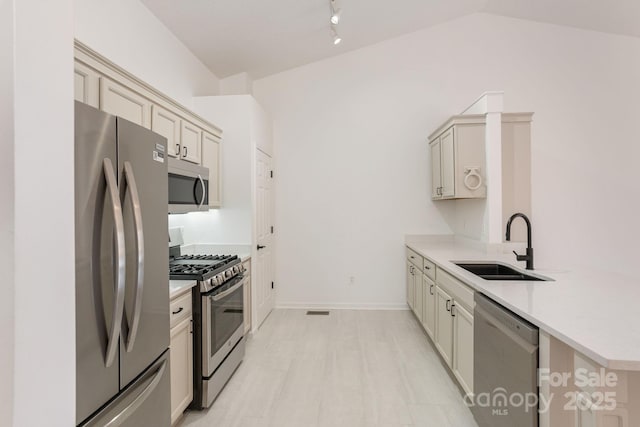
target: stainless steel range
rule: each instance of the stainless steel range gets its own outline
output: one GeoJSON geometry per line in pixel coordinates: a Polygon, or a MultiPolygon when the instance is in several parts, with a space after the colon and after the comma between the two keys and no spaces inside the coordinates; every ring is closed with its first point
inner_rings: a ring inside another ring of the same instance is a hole
{"type": "Polygon", "coordinates": [[[199,285],[194,288],[193,308],[194,318],[194,398],[190,408],[195,409],[202,409],[210,406],[234,372],[244,357],[245,347],[243,319],[243,286],[248,285],[248,277],[244,278],[244,269],[239,258],[234,255],[179,255],[179,248],[171,248],[169,271],[171,280],[197,280],[199,285]]]}

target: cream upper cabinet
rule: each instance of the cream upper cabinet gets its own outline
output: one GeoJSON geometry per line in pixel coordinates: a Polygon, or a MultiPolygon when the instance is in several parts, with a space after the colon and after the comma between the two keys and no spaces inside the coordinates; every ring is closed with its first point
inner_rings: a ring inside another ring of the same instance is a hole
{"type": "Polygon", "coordinates": [[[473,315],[465,307],[454,301],[451,310],[451,315],[453,318],[453,337],[454,341],[452,370],[455,376],[467,394],[473,392],[474,336],[473,315]]]}
{"type": "Polygon", "coordinates": [[[441,147],[440,138],[438,138],[430,144],[431,161],[432,175],[432,188],[431,193],[432,199],[438,199],[442,197],[440,192],[442,187],[441,180],[441,147]]]}
{"type": "Polygon", "coordinates": [[[181,119],[175,114],[157,105],[152,105],[152,115],[151,130],[167,138],[167,142],[168,155],[174,157],[179,157],[180,153],[180,143],[181,119]]]}
{"type": "Polygon", "coordinates": [[[81,102],[96,108],[99,108],[99,90],[100,74],[96,71],[77,61],[74,65],[74,99],[81,102]]]}
{"type": "Polygon", "coordinates": [[[221,200],[222,196],[221,167],[221,146],[220,139],[207,132],[203,132],[202,137],[202,165],[208,168],[210,173],[209,180],[209,203],[210,207],[220,207],[222,204],[221,200]]]}
{"type": "Polygon", "coordinates": [[[193,163],[200,164],[201,162],[202,138],[202,130],[196,126],[186,121],[182,121],[181,128],[181,149],[180,158],[193,163]]]}
{"type": "Polygon", "coordinates": [[[426,274],[423,277],[423,314],[422,323],[428,335],[433,339],[434,339],[436,320],[436,307],[435,284],[426,274]]]}
{"type": "Polygon", "coordinates": [[[444,290],[440,286],[436,286],[436,337],[435,342],[436,346],[448,366],[452,366],[453,344],[453,318],[450,313],[451,305],[453,301],[450,295],[444,290]]]}
{"type": "Polygon", "coordinates": [[[432,200],[471,198],[486,198],[485,169],[485,127],[484,118],[479,118],[475,116],[471,119],[461,116],[456,116],[441,127],[429,137],[432,182],[431,191],[432,200]]]}
{"type": "Polygon", "coordinates": [[[455,191],[455,178],[454,174],[455,168],[454,143],[454,128],[452,127],[443,133],[440,139],[440,157],[441,165],[440,169],[441,175],[441,197],[446,198],[454,197],[455,191]]]}
{"type": "Polygon", "coordinates": [[[149,129],[151,128],[151,102],[143,96],[124,86],[107,78],[103,77],[100,81],[100,109],[108,113],[118,116],[149,129]]]}

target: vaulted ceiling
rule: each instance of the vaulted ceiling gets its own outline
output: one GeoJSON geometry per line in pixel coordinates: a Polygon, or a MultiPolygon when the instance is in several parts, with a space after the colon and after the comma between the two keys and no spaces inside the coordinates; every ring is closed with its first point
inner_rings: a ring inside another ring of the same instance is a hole
{"type": "Polygon", "coordinates": [[[344,42],[334,46],[329,21],[330,9],[329,0],[145,0],[141,0],[188,48],[221,79],[244,71],[254,78],[259,78],[444,22],[471,13],[484,12],[593,30],[640,37],[640,0],[396,0],[392,1],[372,0],[335,0],[342,10],[341,19],[337,29],[344,42]]]}

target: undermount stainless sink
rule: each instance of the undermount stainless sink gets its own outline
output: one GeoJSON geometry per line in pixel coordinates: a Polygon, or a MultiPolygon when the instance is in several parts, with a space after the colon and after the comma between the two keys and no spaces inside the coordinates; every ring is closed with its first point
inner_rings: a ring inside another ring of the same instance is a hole
{"type": "Polygon", "coordinates": [[[530,275],[512,268],[506,265],[493,262],[482,263],[464,262],[454,262],[454,264],[485,280],[508,281],[549,281],[550,279],[530,275]]]}

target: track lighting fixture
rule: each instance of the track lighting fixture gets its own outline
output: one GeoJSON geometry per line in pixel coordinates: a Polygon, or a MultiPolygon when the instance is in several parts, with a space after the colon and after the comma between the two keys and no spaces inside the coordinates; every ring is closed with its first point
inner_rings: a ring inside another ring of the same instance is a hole
{"type": "Polygon", "coordinates": [[[336,28],[337,25],[340,21],[341,9],[336,6],[336,0],[329,0],[330,6],[330,19],[331,29],[333,37],[333,41],[334,45],[340,44],[342,40],[338,34],[336,28]]]}
{"type": "Polygon", "coordinates": [[[340,44],[342,40],[340,36],[338,34],[334,26],[332,25],[333,42],[335,46],[336,45],[340,44]]]}

